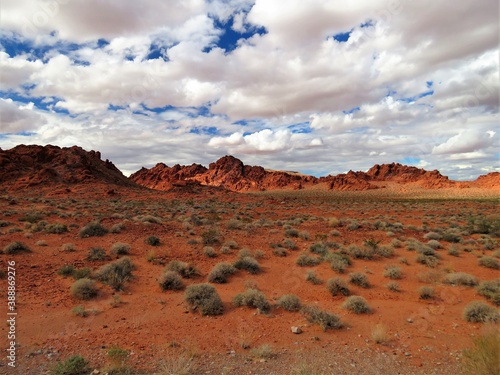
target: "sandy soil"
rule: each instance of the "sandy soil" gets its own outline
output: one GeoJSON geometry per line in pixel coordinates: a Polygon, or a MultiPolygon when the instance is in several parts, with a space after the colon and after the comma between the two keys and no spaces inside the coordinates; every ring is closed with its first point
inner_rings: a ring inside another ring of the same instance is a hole
{"type": "MultiPolygon", "coordinates": [[[[69,191],[0,193],[0,250],[15,240],[25,243],[33,252],[0,255],[0,269],[7,273],[7,261],[16,261],[17,309],[17,357],[15,369],[8,367],[5,357],[0,358],[0,374],[46,374],[57,361],[78,354],[89,360],[92,369],[104,369],[115,364],[108,354],[110,347],[129,351],[125,363],[139,373],[184,373],[172,368],[185,362],[188,374],[461,374],[461,354],[485,328],[482,324],[467,323],[462,317],[463,308],[473,300],[485,300],[474,288],[444,284],[441,279],[449,272],[467,272],[482,281],[499,278],[499,271],[478,266],[478,256],[498,254],[498,242],[485,250],[483,235],[466,233],[467,218],[496,214],[498,209],[497,193],[462,189],[430,193],[388,190],[357,193],[293,192],[241,194],[209,190],[205,193],[168,193],[138,190],[116,189],[115,195],[105,195],[106,188],[95,187],[91,190],[75,187],[69,191]],[[176,259],[194,264],[201,276],[184,280],[186,285],[206,282],[208,272],[219,262],[234,262],[243,248],[260,252],[261,273],[254,275],[239,270],[226,284],[214,284],[224,304],[224,314],[219,316],[202,316],[187,309],[182,291],[162,291],[157,283],[167,263],[176,259]],[[89,301],[78,300],[70,295],[73,278],[60,276],[57,271],[65,265],[95,270],[112,260],[86,261],[90,247],[102,247],[107,253],[116,241],[131,245],[130,257],[135,267],[132,279],[118,292],[99,282],[99,296],[89,301]],[[389,246],[396,238],[402,243],[391,258],[355,259],[344,274],[337,274],[326,261],[314,267],[299,267],[294,261],[317,241],[334,242],[342,249],[354,244],[362,249],[367,239],[389,246]],[[249,285],[257,286],[272,304],[283,294],[296,294],[304,305],[312,305],[336,314],[346,325],[344,329],[323,331],[319,326],[309,323],[300,312],[288,312],[274,306],[269,314],[258,314],[255,309],[234,306],[231,299],[249,285]],[[351,272],[363,272],[372,286],[366,289],[350,284],[351,294],[363,296],[374,311],[370,314],[352,314],[341,307],[345,296],[331,297],[324,284],[314,285],[304,279],[308,269],[313,269],[321,280],[339,276],[347,281],[351,272]],[[415,262],[416,252],[407,250],[405,243],[410,237],[426,244],[424,235],[431,231],[444,232],[453,228],[459,230],[461,243],[455,244],[441,240],[440,263],[435,269],[415,262]],[[101,237],[79,238],[79,229],[96,219],[107,229],[121,222],[125,228],[121,233],[109,233],[101,237]],[[299,249],[289,250],[284,257],[274,255],[270,243],[283,243],[287,226],[309,234],[291,238],[299,249]],[[391,280],[382,275],[387,264],[401,267],[400,292],[389,291],[385,285],[391,280]],[[202,234],[210,229],[217,230],[219,242],[210,245],[217,251],[217,258],[205,256],[202,234]],[[42,221],[67,225],[69,232],[51,235],[35,226],[42,221]],[[436,296],[428,300],[420,300],[418,289],[425,285],[435,287],[436,296]],[[271,358],[259,358],[251,350],[268,344],[272,352],[271,358]],[[374,342],[372,332],[378,324],[386,332],[384,344],[374,342]],[[143,240],[151,234],[161,239],[160,247],[147,246],[143,240]],[[231,239],[239,245],[224,255],[220,248],[231,239]],[[86,317],[76,316],[71,310],[81,304],[90,314],[86,317]],[[139,215],[154,215],[160,223],[147,223],[140,220],[139,215]],[[73,243],[77,251],[65,252],[61,245],[73,243]],[[447,254],[452,245],[461,250],[458,257],[447,254]],[[20,220],[35,213],[39,214],[32,224],[20,220]],[[290,326],[300,326],[303,332],[298,335],[291,333],[290,326]],[[340,224],[333,228],[328,220],[334,216],[340,224]],[[348,229],[353,219],[359,223],[359,229],[348,229]],[[235,230],[230,222],[242,226],[235,230]],[[400,263],[403,256],[409,264],[400,263]]],[[[6,316],[7,280],[0,279],[1,313],[6,316]]],[[[3,323],[0,332],[2,346],[7,347],[9,326],[3,323]]]]}

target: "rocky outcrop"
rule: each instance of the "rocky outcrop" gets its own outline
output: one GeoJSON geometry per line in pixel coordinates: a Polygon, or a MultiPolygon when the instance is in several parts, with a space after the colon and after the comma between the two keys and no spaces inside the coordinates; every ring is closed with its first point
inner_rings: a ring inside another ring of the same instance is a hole
{"type": "Polygon", "coordinates": [[[397,182],[403,184],[415,183],[425,188],[437,188],[452,187],[455,183],[447,178],[449,177],[443,176],[438,170],[429,171],[411,166],[407,166],[397,163],[392,163],[390,164],[375,165],[366,172],[366,174],[370,181],[376,181],[397,182]]]}
{"type": "Polygon", "coordinates": [[[233,156],[225,156],[210,164],[208,169],[198,164],[194,164],[190,166],[179,166],[169,167],[161,163],[150,169],[143,168],[129,177],[136,183],[153,189],[168,190],[175,184],[179,184],[180,181],[196,181],[202,185],[220,187],[234,191],[252,191],[282,189],[303,189],[318,184],[323,184],[327,189],[342,191],[360,191],[383,188],[383,182],[402,184],[402,185],[411,184],[421,188],[435,189],[459,186],[436,170],[430,171],[411,166],[406,166],[398,163],[375,165],[366,172],[359,172],[349,171],[348,173],[318,178],[290,172],[267,170],[260,166],[249,166],[233,156]]]}
{"type": "Polygon", "coordinates": [[[304,176],[278,171],[266,171],[263,167],[246,165],[240,160],[232,156],[224,156],[215,162],[210,164],[208,169],[198,164],[194,164],[190,166],[179,166],[169,167],[161,163],[150,169],[143,168],[130,176],[130,179],[138,184],[154,189],[165,190],[171,189],[173,185],[179,184],[179,181],[194,181],[206,186],[222,187],[229,190],[236,191],[254,191],[286,188],[295,189],[301,189],[306,184],[313,184],[317,182],[317,178],[310,176],[304,176]]]}
{"type": "Polygon", "coordinates": [[[348,191],[361,191],[375,189],[379,187],[369,182],[369,177],[363,172],[356,172],[350,171],[346,174],[341,174],[333,176],[329,176],[321,178],[321,182],[327,182],[329,190],[348,191]]]}
{"type": "Polygon", "coordinates": [[[500,189],[500,172],[492,172],[485,175],[482,175],[477,178],[472,184],[474,187],[492,189],[500,189]]]}
{"type": "Polygon", "coordinates": [[[43,187],[58,184],[72,184],[101,182],[107,184],[123,186],[136,186],[133,182],[126,178],[118,168],[109,160],[101,161],[101,154],[97,151],[86,151],[80,147],[61,148],[57,146],[20,145],[8,150],[0,150],[0,185],[10,190],[19,189],[36,186],[43,187]]]}
{"type": "Polygon", "coordinates": [[[169,190],[174,186],[181,186],[186,185],[185,181],[199,174],[205,173],[208,169],[199,164],[193,164],[190,166],[182,166],[177,164],[172,167],[169,167],[163,163],[158,163],[157,165],[149,169],[143,167],[129,177],[131,180],[138,184],[152,189],[161,190],[169,190]]]}

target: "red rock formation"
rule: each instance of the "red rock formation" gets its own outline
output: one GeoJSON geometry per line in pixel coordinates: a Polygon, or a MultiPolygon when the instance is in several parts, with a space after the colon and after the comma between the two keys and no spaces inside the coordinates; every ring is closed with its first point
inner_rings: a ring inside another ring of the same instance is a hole
{"type": "Polygon", "coordinates": [[[280,171],[270,171],[258,166],[247,166],[240,160],[232,156],[225,156],[210,164],[208,169],[198,164],[194,164],[190,166],[181,166],[177,165],[171,168],[161,163],[148,170],[144,168],[129,177],[135,182],[153,189],[169,190],[175,182],[186,180],[196,181],[202,185],[209,186],[221,187],[234,191],[251,191],[281,189],[301,189],[320,183],[324,183],[328,189],[344,191],[361,191],[381,188],[379,182],[393,182],[401,184],[414,184],[420,187],[429,189],[449,187],[455,186],[455,182],[451,181],[436,170],[428,171],[415,167],[402,165],[397,163],[376,165],[367,172],[356,172],[350,171],[346,174],[319,178],[280,171]]]}
{"type": "Polygon", "coordinates": [[[416,183],[425,188],[437,188],[452,187],[455,183],[447,178],[449,177],[443,176],[438,170],[429,171],[411,166],[407,166],[397,163],[392,163],[390,164],[375,165],[366,172],[366,174],[371,181],[390,181],[405,184],[412,183],[416,183]]]}
{"type": "Polygon", "coordinates": [[[484,175],[479,176],[473,183],[474,188],[475,187],[493,189],[500,189],[500,172],[492,172],[485,175],[484,175]]]}
{"type": "Polygon", "coordinates": [[[129,177],[131,180],[138,184],[152,189],[161,190],[168,190],[172,188],[172,186],[181,186],[183,181],[202,173],[207,172],[206,168],[199,164],[193,164],[190,166],[182,166],[177,164],[172,167],[169,167],[163,163],[158,163],[156,166],[149,169],[143,167],[129,177]]]}
{"type": "Polygon", "coordinates": [[[188,167],[184,166],[175,166],[171,168],[163,164],[159,164],[149,170],[144,168],[130,176],[133,181],[139,184],[150,188],[162,190],[169,190],[176,181],[183,180],[195,181],[203,185],[209,186],[222,187],[234,191],[253,191],[284,188],[298,189],[303,187],[306,184],[313,184],[317,182],[317,178],[310,176],[302,176],[279,171],[267,171],[263,168],[259,166],[245,166],[242,161],[232,156],[224,156],[215,162],[210,164],[208,169],[198,164],[194,164],[188,167]]]}
{"type": "Polygon", "coordinates": [[[333,176],[329,176],[321,178],[321,182],[327,182],[329,190],[350,191],[361,191],[373,189],[377,189],[379,187],[374,185],[369,182],[369,177],[363,172],[356,172],[350,171],[346,174],[341,174],[333,176]]]}
{"type": "Polygon", "coordinates": [[[88,152],[79,147],[62,148],[50,145],[45,146],[31,145],[20,145],[8,150],[0,150],[0,185],[10,190],[35,186],[59,184],[71,184],[95,182],[124,186],[136,186],[131,182],[108,160],[102,162],[100,153],[95,151],[88,152]]]}

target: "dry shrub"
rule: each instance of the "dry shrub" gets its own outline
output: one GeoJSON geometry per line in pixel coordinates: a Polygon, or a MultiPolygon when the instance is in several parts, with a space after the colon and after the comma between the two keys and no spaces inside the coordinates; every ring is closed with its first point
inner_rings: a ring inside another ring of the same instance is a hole
{"type": "Polygon", "coordinates": [[[389,342],[390,338],[389,333],[388,335],[387,328],[382,324],[377,324],[372,330],[371,335],[373,340],[378,344],[386,344],[389,342]]]}
{"type": "Polygon", "coordinates": [[[473,343],[472,347],[463,351],[463,369],[466,374],[475,375],[495,375],[500,374],[500,332],[494,328],[488,333],[477,338],[473,343]]]}

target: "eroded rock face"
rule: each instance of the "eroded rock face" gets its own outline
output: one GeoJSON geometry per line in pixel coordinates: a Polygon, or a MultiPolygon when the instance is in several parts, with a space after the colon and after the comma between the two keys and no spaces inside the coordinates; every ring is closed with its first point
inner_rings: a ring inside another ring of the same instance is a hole
{"type": "Polygon", "coordinates": [[[279,171],[266,171],[263,167],[246,165],[240,160],[232,156],[224,156],[215,162],[209,164],[209,169],[197,164],[190,166],[175,166],[171,168],[163,164],[159,164],[149,170],[144,168],[130,176],[133,181],[139,184],[153,189],[168,190],[176,181],[183,180],[195,181],[203,185],[221,187],[234,191],[248,191],[269,190],[283,188],[301,189],[305,184],[313,184],[317,182],[317,177],[297,175],[279,171]]]}
{"type": "Polygon", "coordinates": [[[474,188],[475,187],[484,188],[492,189],[490,188],[500,189],[500,172],[492,172],[485,175],[482,175],[477,178],[473,183],[474,188]]]}
{"type": "Polygon", "coordinates": [[[371,181],[390,181],[404,184],[411,183],[417,183],[423,187],[428,188],[439,188],[450,187],[454,185],[454,182],[449,180],[448,177],[444,176],[437,170],[429,171],[411,166],[407,166],[397,163],[392,163],[390,164],[375,165],[366,172],[366,174],[371,181]]]}
{"type": "Polygon", "coordinates": [[[118,168],[109,160],[102,161],[100,151],[86,151],[80,147],[61,148],[57,146],[20,145],[8,150],[0,150],[0,184],[9,189],[21,189],[27,187],[56,184],[71,184],[97,182],[123,186],[136,186],[130,180],[126,178],[118,168]]]}
{"type": "Polygon", "coordinates": [[[341,174],[333,176],[328,176],[321,179],[323,181],[327,182],[329,190],[348,191],[361,191],[379,188],[369,182],[369,178],[366,173],[362,172],[356,172],[350,171],[346,174],[341,174]]]}
{"type": "MultiPolygon", "coordinates": [[[[366,172],[359,172],[349,171],[348,173],[318,178],[290,172],[267,170],[260,166],[249,166],[233,156],[225,156],[210,164],[208,169],[198,164],[194,164],[190,166],[179,166],[169,167],[161,163],[150,169],[143,168],[129,177],[136,183],[154,189],[169,190],[174,184],[178,184],[182,181],[194,181],[206,186],[222,187],[234,191],[252,191],[282,189],[305,189],[317,184],[323,184],[327,189],[342,191],[360,191],[383,188],[383,182],[391,182],[403,185],[409,184],[427,189],[476,186],[476,182],[463,184],[451,181],[437,170],[429,171],[411,166],[407,166],[397,163],[375,165],[366,172]]],[[[493,173],[482,179],[478,179],[478,187],[498,186],[498,173],[493,173]]]]}
{"type": "Polygon", "coordinates": [[[185,185],[187,180],[197,175],[205,172],[208,169],[199,164],[193,164],[190,166],[182,166],[177,164],[172,167],[169,167],[163,163],[158,163],[156,166],[149,169],[143,167],[129,177],[131,180],[138,184],[152,189],[161,190],[168,190],[175,186],[185,185]]]}

